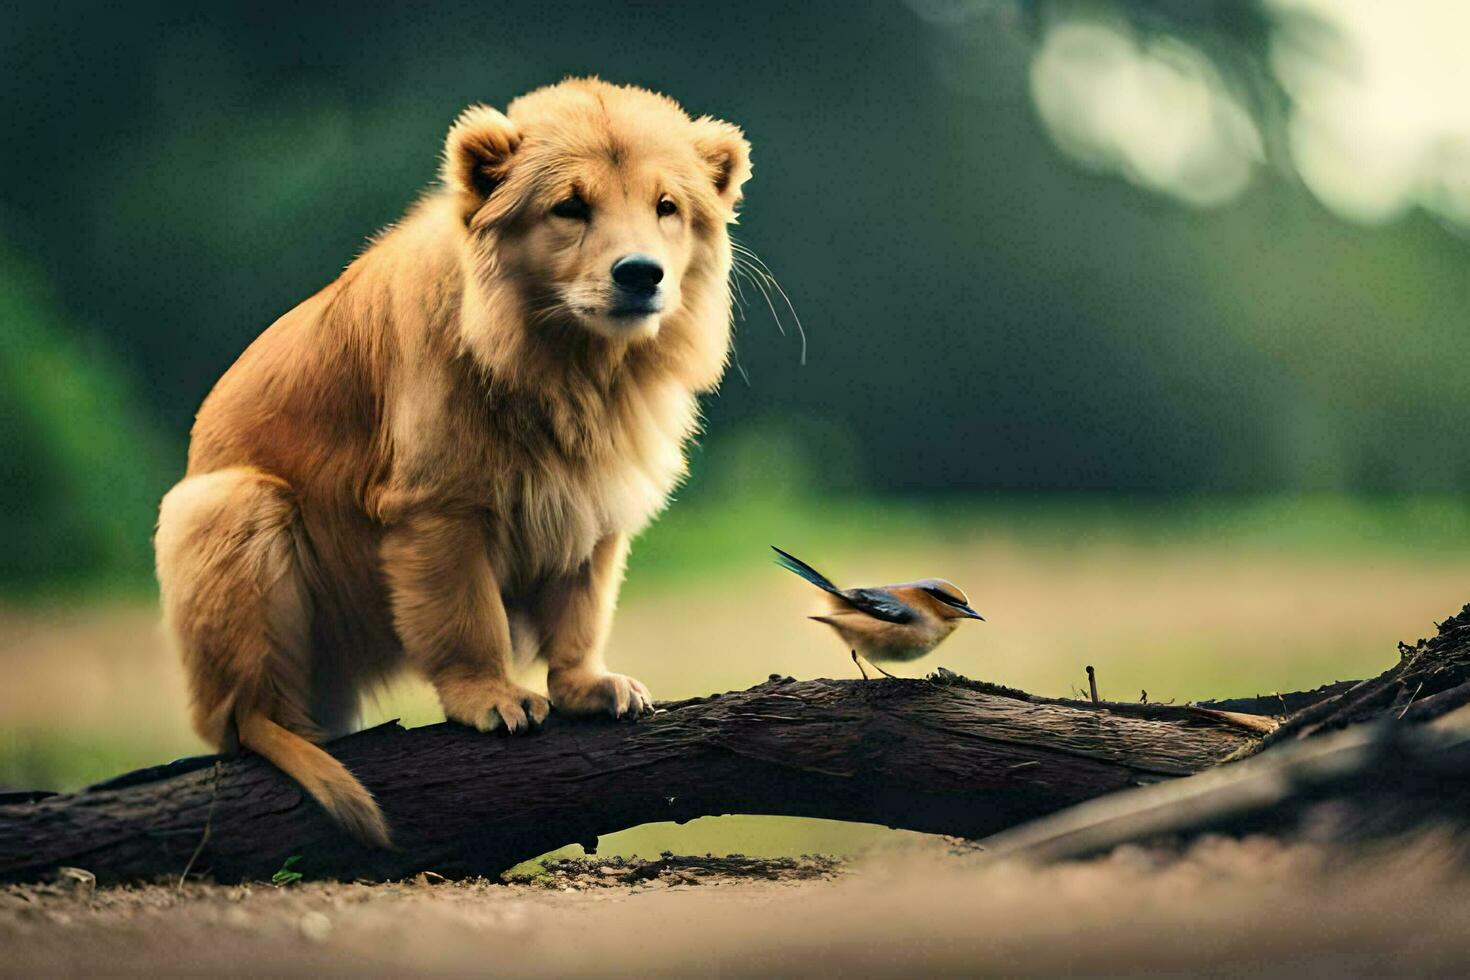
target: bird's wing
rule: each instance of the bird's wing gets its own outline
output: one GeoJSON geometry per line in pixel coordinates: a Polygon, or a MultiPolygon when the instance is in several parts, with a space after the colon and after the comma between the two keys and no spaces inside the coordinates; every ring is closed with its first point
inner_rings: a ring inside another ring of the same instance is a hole
{"type": "Polygon", "coordinates": [[[834,593],[854,608],[877,619],[890,623],[901,624],[913,621],[917,616],[917,611],[885,590],[869,588],[855,588],[834,593]]]}

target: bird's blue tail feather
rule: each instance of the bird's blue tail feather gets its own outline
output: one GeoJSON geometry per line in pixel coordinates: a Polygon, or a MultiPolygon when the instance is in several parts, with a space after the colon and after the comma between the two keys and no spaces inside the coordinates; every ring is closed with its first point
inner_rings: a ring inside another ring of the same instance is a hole
{"type": "Polygon", "coordinates": [[[838,593],[838,589],[834,584],[819,572],[801,560],[777,547],[771,546],[778,556],[776,563],[830,593],[838,593]]]}

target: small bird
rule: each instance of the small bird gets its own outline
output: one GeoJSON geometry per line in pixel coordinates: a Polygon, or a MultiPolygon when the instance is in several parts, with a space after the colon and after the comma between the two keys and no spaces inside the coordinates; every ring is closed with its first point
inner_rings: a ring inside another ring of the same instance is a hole
{"type": "Polygon", "coordinates": [[[878,666],[878,661],[909,661],[924,656],[950,635],[963,619],[985,620],[969,604],[962,590],[946,580],[934,579],[878,587],[841,589],[805,562],[772,545],[778,556],[777,563],[827,592],[832,599],[832,612],[809,618],[830,625],[850,647],[854,662],[867,680],[859,655],[887,677],[893,676],[878,666]]]}

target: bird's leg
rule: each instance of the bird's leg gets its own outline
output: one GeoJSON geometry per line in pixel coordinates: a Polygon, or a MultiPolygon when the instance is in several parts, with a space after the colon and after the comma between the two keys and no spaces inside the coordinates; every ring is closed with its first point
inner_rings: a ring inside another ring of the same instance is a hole
{"type": "Polygon", "coordinates": [[[870,679],[863,666],[863,662],[865,661],[882,675],[891,679],[899,679],[868,658],[864,657],[860,658],[855,649],[851,653],[853,661],[859,668],[864,680],[870,679]]]}
{"type": "Polygon", "coordinates": [[[884,676],[890,679],[900,679],[890,673],[874,662],[869,659],[868,662],[876,670],[884,676]]]}

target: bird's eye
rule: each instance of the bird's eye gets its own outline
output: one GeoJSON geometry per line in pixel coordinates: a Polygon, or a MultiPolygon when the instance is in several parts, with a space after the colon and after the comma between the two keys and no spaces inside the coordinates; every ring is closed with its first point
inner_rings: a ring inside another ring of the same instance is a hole
{"type": "Polygon", "coordinates": [[[671,216],[678,212],[678,207],[675,201],[671,198],[667,196],[663,196],[658,201],[656,207],[656,213],[661,217],[671,216]]]}
{"type": "Polygon", "coordinates": [[[590,215],[590,207],[578,194],[574,194],[557,203],[550,209],[550,213],[557,217],[578,220],[587,220],[590,215]]]}

